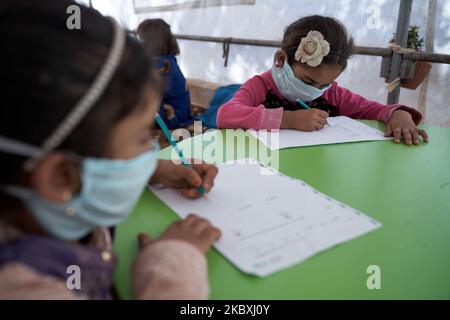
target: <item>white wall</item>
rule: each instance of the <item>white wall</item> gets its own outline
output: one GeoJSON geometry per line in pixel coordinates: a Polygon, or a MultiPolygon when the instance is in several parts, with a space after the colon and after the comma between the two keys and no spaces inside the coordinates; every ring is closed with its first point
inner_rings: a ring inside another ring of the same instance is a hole
{"type": "MultiPolygon", "coordinates": [[[[94,6],[105,14],[114,16],[128,28],[135,29],[139,22],[147,18],[159,17],[171,24],[173,32],[181,34],[202,35],[270,40],[280,40],[285,26],[302,16],[317,14],[332,16],[342,20],[358,45],[369,46],[386,46],[395,31],[399,5],[399,0],[320,0],[315,1],[299,0],[256,0],[256,5],[205,8],[135,15],[132,0],[93,0],[94,6]]],[[[179,41],[181,53],[179,60],[182,69],[187,77],[225,83],[241,83],[250,77],[266,70],[271,67],[274,49],[257,47],[232,45],[227,69],[223,64],[221,44],[186,41],[179,41]]],[[[338,80],[340,84],[370,99],[386,102],[387,95],[383,78],[379,78],[381,58],[362,56],[354,56],[350,61],[348,68],[338,80]]],[[[434,64],[430,77],[426,110],[426,123],[450,127],[450,65],[434,64]]],[[[450,54],[450,0],[438,0],[435,42],[435,52],[450,54]]],[[[424,37],[428,2],[423,0],[415,0],[411,17],[411,25],[419,25],[424,37]]],[[[401,89],[400,103],[412,106],[418,106],[419,88],[415,91],[401,89]]]]}

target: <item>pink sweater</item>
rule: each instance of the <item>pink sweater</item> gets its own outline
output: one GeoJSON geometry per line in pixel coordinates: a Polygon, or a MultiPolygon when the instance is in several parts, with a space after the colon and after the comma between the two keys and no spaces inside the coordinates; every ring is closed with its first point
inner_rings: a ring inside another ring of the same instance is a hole
{"type": "MultiPolygon", "coordinates": [[[[287,101],[280,93],[272,77],[271,69],[262,74],[255,76],[247,81],[236,93],[232,99],[219,108],[217,116],[217,128],[270,129],[279,129],[282,121],[283,109],[282,107],[270,109],[265,107],[266,96],[270,91],[283,101],[287,101]]],[[[320,98],[326,99],[327,104],[335,107],[338,115],[346,116],[357,119],[377,120],[387,122],[390,118],[393,111],[400,109],[407,111],[411,114],[416,125],[420,123],[422,116],[417,110],[399,104],[385,105],[372,101],[366,99],[338,85],[335,81],[332,85],[320,98]]]]}

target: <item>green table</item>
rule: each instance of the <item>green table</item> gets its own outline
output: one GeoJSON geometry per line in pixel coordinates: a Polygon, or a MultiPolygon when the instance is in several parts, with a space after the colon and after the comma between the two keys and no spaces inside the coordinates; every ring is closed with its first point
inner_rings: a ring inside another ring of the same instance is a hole
{"type": "MultiPolygon", "coordinates": [[[[213,249],[208,253],[209,273],[211,288],[211,299],[430,299],[450,299],[450,128],[427,127],[431,142],[415,147],[395,144],[391,141],[366,142],[285,149],[279,152],[280,172],[302,180],[324,193],[361,211],[381,222],[382,228],[319,254],[303,262],[265,278],[260,278],[242,273],[213,249]],[[369,265],[378,265],[381,269],[381,290],[368,290],[366,283],[369,276],[366,271],[369,265]]],[[[177,215],[150,192],[146,191],[131,216],[116,229],[115,249],[119,257],[119,263],[115,277],[119,294],[124,298],[132,298],[131,279],[131,264],[138,251],[136,235],[143,230],[156,237],[172,222],[178,219],[177,215]]],[[[199,136],[181,143],[187,156],[200,156],[203,148],[219,152],[228,148],[225,153],[226,159],[241,158],[266,149],[255,141],[247,150],[247,154],[233,155],[230,139],[244,136],[243,131],[227,131],[229,137],[207,142],[199,136]],[[196,152],[188,153],[191,148],[196,152]]],[[[161,151],[161,158],[170,158],[171,149],[161,151]]],[[[382,129],[382,123],[364,121],[370,125],[382,129]]]]}

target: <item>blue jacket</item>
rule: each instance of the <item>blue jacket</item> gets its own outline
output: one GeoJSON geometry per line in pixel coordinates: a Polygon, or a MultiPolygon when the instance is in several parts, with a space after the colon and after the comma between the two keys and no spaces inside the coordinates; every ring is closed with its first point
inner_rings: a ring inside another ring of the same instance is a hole
{"type": "Polygon", "coordinates": [[[163,79],[166,83],[167,86],[163,96],[163,100],[159,110],[159,114],[170,129],[174,129],[186,126],[192,124],[194,120],[193,116],[191,115],[190,102],[190,97],[185,78],[178,65],[175,56],[168,54],[156,58],[156,67],[159,69],[163,69],[168,66],[166,71],[161,73],[163,79]],[[174,108],[175,116],[169,120],[166,115],[165,109],[163,107],[165,104],[170,105],[174,108]]]}

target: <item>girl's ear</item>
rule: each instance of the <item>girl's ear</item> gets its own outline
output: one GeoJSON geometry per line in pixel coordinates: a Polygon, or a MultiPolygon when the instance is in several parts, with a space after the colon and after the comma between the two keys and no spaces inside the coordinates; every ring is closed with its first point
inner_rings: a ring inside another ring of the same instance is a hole
{"type": "Polygon", "coordinates": [[[31,175],[31,187],[41,196],[54,202],[60,203],[70,200],[74,195],[78,193],[81,188],[80,170],[78,165],[66,157],[61,153],[52,153],[40,160],[34,169],[31,175]]]}
{"type": "Polygon", "coordinates": [[[287,54],[282,50],[278,50],[275,54],[274,59],[275,66],[278,68],[282,68],[283,67],[285,62],[287,58],[287,54]]]}

